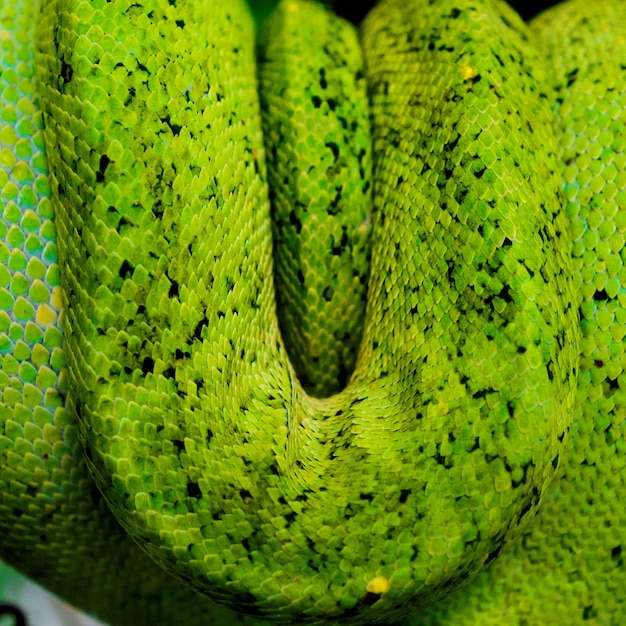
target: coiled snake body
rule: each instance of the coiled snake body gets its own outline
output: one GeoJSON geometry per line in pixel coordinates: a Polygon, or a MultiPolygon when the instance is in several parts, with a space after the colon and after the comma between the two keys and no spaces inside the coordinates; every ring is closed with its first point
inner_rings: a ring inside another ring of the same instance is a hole
{"type": "Polygon", "coordinates": [[[47,1],[35,6],[19,0],[0,2],[3,100],[0,157],[3,204],[0,291],[1,412],[0,447],[0,555],[68,600],[114,623],[258,623],[244,613],[276,623],[535,624],[620,624],[626,613],[623,586],[625,376],[624,372],[626,183],[623,3],[570,1],[539,18],[530,30],[508,6],[495,0],[383,0],[361,27],[362,62],[355,31],[324,8],[303,0],[284,0],[260,35],[257,75],[254,22],[241,0],[47,1]],[[211,601],[240,610],[236,616],[211,601]]]}

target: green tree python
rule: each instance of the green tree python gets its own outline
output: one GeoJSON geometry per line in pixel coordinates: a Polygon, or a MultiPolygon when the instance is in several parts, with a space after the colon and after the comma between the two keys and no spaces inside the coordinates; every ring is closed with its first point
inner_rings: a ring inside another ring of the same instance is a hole
{"type": "Polygon", "coordinates": [[[357,31],[322,6],[305,0],[284,0],[259,32],[244,0],[1,0],[0,5],[0,186],[3,210],[0,225],[0,556],[60,596],[113,624],[199,624],[618,625],[626,619],[625,407],[626,257],[626,2],[569,0],[526,24],[500,0],[381,0],[357,31]]]}

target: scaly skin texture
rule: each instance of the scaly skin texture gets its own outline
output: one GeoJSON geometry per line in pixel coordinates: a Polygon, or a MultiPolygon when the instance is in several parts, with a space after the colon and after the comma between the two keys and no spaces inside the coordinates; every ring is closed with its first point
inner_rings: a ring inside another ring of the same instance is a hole
{"type": "Polygon", "coordinates": [[[259,55],[259,78],[265,142],[269,148],[267,156],[274,241],[274,255],[278,311],[282,334],[298,378],[307,392],[317,397],[325,397],[342,390],[353,369],[364,323],[371,229],[371,141],[365,75],[357,33],[353,27],[314,2],[285,2],[280,5],[263,29],[259,55]]]}
{"type": "MultiPolygon", "coordinates": [[[[253,24],[242,2],[45,2],[39,15],[20,1],[1,3],[2,57],[3,277],[3,389],[0,479],[1,555],[37,579],[112,623],[252,623],[252,619],[216,611],[203,596],[279,623],[389,623],[421,605],[410,623],[470,623],[502,616],[498,598],[505,602],[507,623],[550,623],[549,611],[527,611],[528,593],[518,574],[540,561],[551,571],[565,544],[574,555],[583,548],[575,535],[576,517],[596,494],[600,518],[617,522],[620,483],[605,466],[587,470],[600,457],[619,471],[623,325],[618,262],[623,238],[619,94],[604,123],[616,157],[571,138],[601,99],[598,86],[583,106],[568,104],[571,76],[560,79],[559,43],[552,44],[557,96],[548,89],[537,45],[507,5],[493,1],[383,1],[366,21],[362,34],[372,125],[374,175],[371,268],[362,340],[347,388],[326,399],[306,395],[283,347],[275,305],[269,196],[255,71],[253,24]],[[61,306],[52,217],[58,234],[65,338],[56,327],[61,306]],[[589,196],[605,189],[587,171],[613,185],[613,210],[589,196]],[[564,539],[541,542],[546,514],[564,539]],[[171,575],[171,579],[138,550],[122,529],[171,575]],[[426,608],[466,582],[471,584],[431,609],[426,608]],[[32,45],[36,23],[40,53],[34,61],[32,45]],[[594,406],[574,402],[577,389],[594,406]],[[580,326],[584,364],[578,373],[580,326]],[[604,429],[597,442],[588,423],[604,429]],[[565,476],[580,481],[574,491],[565,476]]],[[[624,616],[606,578],[599,575],[587,598],[607,605],[606,614],[585,603],[582,619],[624,616]]],[[[613,547],[603,557],[603,571],[621,572],[619,531],[590,531],[590,563],[598,540],[613,547]]],[[[561,586],[575,595],[595,570],[569,568],[561,586]]],[[[581,65],[594,38],[593,29],[572,63],[581,65]]],[[[282,10],[317,10],[289,1],[282,10]]],[[[274,82],[268,83],[263,102],[272,102],[274,82]]],[[[274,150],[271,131],[265,130],[268,154],[274,150]]],[[[350,150],[339,144],[335,164],[350,150]]]]}
{"type": "Polygon", "coordinates": [[[616,626],[626,621],[626,568],[623,561],[626,548],[626,516],[624,504],[626,489],[626,357],[623,350],[626,331],[626,249],[624,242],[626,227],[626,68],[623,63],[626,53],[626,5],[618,0],[592,3],[576,0],[554,8],[531,23],[537,46],[545,54],[556,116],[565,205],[572,242],[582,340],[575,419],[558,475],[535,521],[523,534],[520,541],[467,588],[422,615],[406,620],[403,625],[460,625],[593,624],[599,626],[616,626]]]}

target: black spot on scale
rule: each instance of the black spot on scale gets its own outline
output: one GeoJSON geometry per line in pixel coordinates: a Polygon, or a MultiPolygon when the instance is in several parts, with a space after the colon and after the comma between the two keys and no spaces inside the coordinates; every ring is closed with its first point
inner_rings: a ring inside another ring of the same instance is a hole
{"type": "Polygon", "coordinates": [[[64,91],[64,86],[71,82],[73,78],[74,71],[71,65],[69,65],[66,61],[62,59],[61,69],[59,77],[63,81],[61,84],[61,80],[58,81],[59,85],[59,90],[62,94],[64,91]]]}
{"type": "Polygon", "coordinates": [[[513,297],[512,297],[510,288],[508,285],[504,285],[498,294],[497,294],[499,298],[500,298],[506,302],[509,303],[513,302],[513,297]]]}
{"type": "Polygon", "coordinates": [[[149,356],[146,357],[145,357],[142,363],[141,369],[144,374],[152,373],[154,370],[155,361],[149,356]]]}
{"type": "Polygon", "coordinates": [[[325,142],[325,146],[329,148],[333,154],[335,160],[338,158],[339,154],[339,147],[337,143],[333,142],[325,142]]]}
{"type": "Polygon", "coordinates": [[[504,544],[500,543],[495,549],[490,552],[486,560],[484,565],[487,565],[497,558],[502,550],[504,544]]]}
{"type": "Polygon", "coordinates": [[[482,390],[478,390],[472,394],[472,398],[477,399],[481,399],[485,398],[488,393],[493,393],[493,390],[489,389],[480,389],[482,390]]]}
{"type": "Polygon", "coordinates": [[[326,72],[325,68],[320,68],[319,73],[320,77],[319,82],[319,84],[322,89],[326,89],[328,85],[326,78],[326,72]]]}
{"type": "Polygon", "coordinates": [[[129,103],[133,101],[136,96],[136,91],[135,87],[129,87],[128,90],[128,96],[124,103],[126,105],[131,104],[129,103]]]}
{"type": "Polygon", "coordinates": [[[206,316],[200,320],[197,324],[192,334],[192,339],[200,341],[202,340],[202,329],[206,326],[207,328],[210,322],[206,316]]]}
{"type": "Polygon", "coordinates": [[[133,265],[129,261],[125,259],[122,263],[118,272],[119,276],[124,279],[130,278],[134,270],[133,265]]]}
{"type": "Polygon", "coordinates": [[[185,449],[184,442],[178,439],[174,439],[173,438],[172,443],[177,450],[179,454],[185,449]]]}
{"type": "Polygon", "coordinates": [[[349,243],[349,238],[347,232],[344,227],[341,240],[340,240],[339,245],[332,245],[331,251],[334,256],[340,256],[346,249],[349,243]]]}
{"type": "Polygon", "coordinates": [[[182,125],[176,124],[171,122],[170,116],[166,116],[162,118],[162,121],[169,127],[171,131],[174,136],[178,136],[180,133],[182,129],[182,125]]]}
{"type": "Polygon", "coordinates": [[[320,108],[322,103],[322,99],[318,96],[313,96],[311,99],[311,101],[314,107],[316,108],[320,108]]]}
{"type": "Polygon", "coordinates": [[[359,603],[365,606],[371,606],[381,598],[381,594],[374,593],[368,591],[363,598],[359,600],[359,603]]]}
{"type": "Polygon", "coordinates": [[[298,235],[299,233],[300,235],[302,228],[302,223],[297,214],[292,210],[289,214],[289,219],[290,223],[295,229],[298,235]]]}
{"type": "Polygon", "coordinates": [[[96,173],[96,183],[100,183],[104,181],[105,172],[107,168],[111,161],[107,154],[103,154],[100,158],[99,165],[99,169],[96,173]]]}
{"type": "Polygon", "coordinates": [[[487,168],[484,165],[482,168],[474,172],[474,174],[475,178],[480,179],[481,179],[486,171],[487,168]]]}
{"type": "Polygon", "coordinates": [[[146,66],[138,61],[137,62],[137,69],[140,71],[144,72],[149,75],[150,75],[150,72],[146,66]]]}
{"type": "Polygon", "coordinates": [[[588,605],[584,607],[582,617],[583,621],[586,621],[597,618],[597,612],[594,608],[593,605],[588,605]]]}
{"type": "Polygon", "coordinates": [[[190,483],[187,483],[187,493],[189,497],[195,498],[197,499],[201,497],[202,493],[197,483],[192,482],[188,482],[190,483]]]}
{"type": "Polygon", "coordinates": [[[567,82],[566,86],[569,87],[576,81],[578,73],[578,68],[576,68],[572,70],[567,74],[567,82]]]}
{"type": "Polygon", "coordinates": [[[400,505],[406,502],[408,498],[411,493],[411,489],[402,489],[400,492],[399,501],[400,505]]]}

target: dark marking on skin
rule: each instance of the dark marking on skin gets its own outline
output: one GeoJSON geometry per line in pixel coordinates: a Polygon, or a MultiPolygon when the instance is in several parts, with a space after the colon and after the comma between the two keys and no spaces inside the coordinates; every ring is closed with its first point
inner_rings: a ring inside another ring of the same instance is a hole
{"type": "Polygon", "coordinates": [[[59,81],[59,91],[64,94],[64,88],[68,83],[72,81],[74,73],[72,66],[67,63],[63,58],[61,64],[60,78],[63,82],[59,81]]]}
{"type": "Polygon", "coordinates": [[[293,211],[290,211],[289,216],[290,223],[295,229],[298,235],[299,233],[300,235],[302,228],[302,223],[295,211],[291,210],[293,211]]]}
{"type": "Polygon", "coordinates": [[[624,562],[623,560],[622,553],[622,548],[621,543],[620,545],[614,546],[611,551],[611,559],[617,561],[617,565],[618,567],[622,567],[624,562]]]}
{"type": "Polygon", "coordinates": [[[512,297],[509,285],[504,285],[500,292],[496,295],[500,298],[506,302],[509,303],[513,302],[513,297],[512,297]]]}
{"type": "Polygon", "coordinates": [[[162,121],[169,127],[171,131],[174,136],[178,136],[180,133],[182,129],[182,125],[176,124],[172,122],[169,116],[162,117],[162,121]]]}
{"type": "Polygon", "coordinates": [[[124,279],[131,278],[134,270],[134,268],[129,261],[125,259],[121,265],[118,273],[120,277],[124,279]]]}
{"type": "Polygon", "coordinates": [[[566,87],[569,87],[568,88],[576,81],[579,69],[577,68],[572,69],[567,75],[567,80],[566,87]]]}
{"type": "Polygon", "coordinates": [[[363,598],[359,600],[359,603],[366,606],[371,606],[381,598],[381,594],[373,593],[368,591],[363,598]]]}
{"type": "Polygon", "coordinates": [[[482,168],[472,173],[474,174],[475,178],[480,179],[482,178],[487,169],[484,165],[482,168]]]}
{"type": "Polygon", "coordinates": [[[583,621],[589,621],[587,620],[595,619],[597,615],[597,611],[594,609],[593,605],[588,605],[584,607],[582,617],[583,621]]]}
{"type": "Polygon", "coordinates": [[[336,161],[337,160],[339,156],[339,147],[337,143],[335,142],[325,142],[325,146],[329,148],[333,154],[333,155],[336,161]]]}
{"type": "Polygon", "coordinates": [[[205,316],[198,322],[192,334],[192,339],[202,340],[202,329],[209,326],[209,319],[205,316]]]}
{"type": "Polygon", "coordinates": [[[615,391],[620,388],[619,387],[619,383],[617,378],[613,379],[612,378],[608,378],[604,381],[608,386],[609,389],[615,391]]]}
{"type": "Polygon", "coordinates": [[[495,549],[490,552],[486,560],[484,565],[486,566],[498,557],[503,547],[503,543],[500,543],[495,549]]]}
{"type": "Polygon", "coordinates": [[[197,483],[192,482],[188,482],[187,485],[187,493],[189,497],[196,498],[196,499],[201,497],[202,493],[197,483]]]}
{"type": "Polygon", "coordinates": [[[325,68],[320,68],[319,72],[320,76],[319,84],[321,88],[325,90],[327,88],[328,84],[326,78],[326,72],[325,68]]]}
{"type": "Polygon", "coordinates": [[[105,172],[108,166],[111,162],[110,158],[104,153],[100,158],[99,165],[99,169],[96,173],[96,183],[100,183],[104,181],[105,172]]]}

